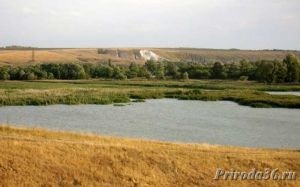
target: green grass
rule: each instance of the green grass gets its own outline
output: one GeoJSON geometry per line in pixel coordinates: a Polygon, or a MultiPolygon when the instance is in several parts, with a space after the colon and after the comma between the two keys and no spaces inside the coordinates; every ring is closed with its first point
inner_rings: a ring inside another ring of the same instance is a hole
{"type": "Polygon", "coordinates": [[[248,89],[262,91],[300,91],[300,84],[267,84],[259,83],[252,81],[241,81],[219,80],[195,80],[185,81],[163,80],[146,80],[143,79],[139,80],[50,80],[28,81],[0,81],[0,89],[38,89],[61,88],[121,88],[130,88],[134,87],[143,88],[178,88],[201,89],[217,90],[234,89],[248,89]]]}
{"type": "Polygon", "coordinates": [[[265,108],[273,107],[294,108],[300,108],[300,97],[296,96],[288,95],[271,95],[263,92],[250,90],[237,90],[209,91],[194,90],[190,90],[185,92],[184,91],[172,92],[166,93],[166,97],[172,98],[176,98],[186,100],[196,100],[213,101],[222,100],[229,101],[233,101],[243,105],[254,107],[265,108]]]}
{"type": "Polygon", "coordinates": [[[289,95],[269,95],[263,91],[296,91],[300,90],[300,84],[281,84],[269,85],[247,81],[231,81],[209,80],[193,80],[185,82],[177,81],[157,81],[135,80],[120,81],[108,80],[89,80],[61,81],[53,80],[51,81],[4,81],[0,82],[0,105],[39,105],[62,104],[108,104],[133,102],[142,102],[146,99],[173,98],[188,100],[194,100],[215,101],[220,100],[233,101],[243,105],[255,107],[273,107],[296,108],[300,108],[300,97],[289,95]]]}

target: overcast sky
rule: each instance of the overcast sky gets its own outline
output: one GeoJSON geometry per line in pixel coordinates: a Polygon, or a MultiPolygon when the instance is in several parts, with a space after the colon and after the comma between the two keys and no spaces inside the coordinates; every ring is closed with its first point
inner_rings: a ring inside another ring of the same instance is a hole
{"type": "Polygon", "coordinates": [[[211,48],[272,49],[300,49],[300,0],[0,0],[0,46],[11,45],[20,45],[40,47],[146,47],[188,47],[211,48]]]}

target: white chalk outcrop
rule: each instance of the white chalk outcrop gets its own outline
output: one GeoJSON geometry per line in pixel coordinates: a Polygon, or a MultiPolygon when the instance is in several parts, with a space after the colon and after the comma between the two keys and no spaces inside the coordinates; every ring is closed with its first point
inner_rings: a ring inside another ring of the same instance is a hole
{"type": "Polygon", "coordinates": [[[162,58],[153,52],[149,50],[140,50],[140,54],[143,59],[147,61],[150,60],[157,61],[162,58]]]}

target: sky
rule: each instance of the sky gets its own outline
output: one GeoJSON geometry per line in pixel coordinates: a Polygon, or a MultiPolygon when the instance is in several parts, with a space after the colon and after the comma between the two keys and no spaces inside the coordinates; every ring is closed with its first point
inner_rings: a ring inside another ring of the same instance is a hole
{"type": "Polygon", "coordinates": [[[300,50],[300,0],[0,0],[0,46],[17,45],[40,47],[156,47],[184,47],[207,48],[217,48],[228,49],[232,48],[247,49],[291,49],[300,50]]]}

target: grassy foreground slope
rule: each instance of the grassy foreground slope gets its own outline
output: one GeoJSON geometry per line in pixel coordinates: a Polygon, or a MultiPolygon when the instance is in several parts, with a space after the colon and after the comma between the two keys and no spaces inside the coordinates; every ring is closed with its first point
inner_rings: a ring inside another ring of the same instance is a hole
{"type": "Polygon", "coordinates": [[[12,128],[1,124],[0,129],[0,186],[106,186],[225,186],[300,186],[300,180],[286,181],[288,180],[279,181],[269,180],[265,181],[253,180],[235,181],[213,180],[217,168],[232,169],[243,171],[249,171],[253,168],[260,170],[267,168],[273,169],[277,168],[281,171],[290,170],[300,173],[300,152],[292,150],[274,150],[241,148],[209,145],[203,144],[180,144],[141,140],[106,137],[101,137],[93,135],[85,135],[62,132],[56,132],[37,129],[30,129],[12,128]]]}

